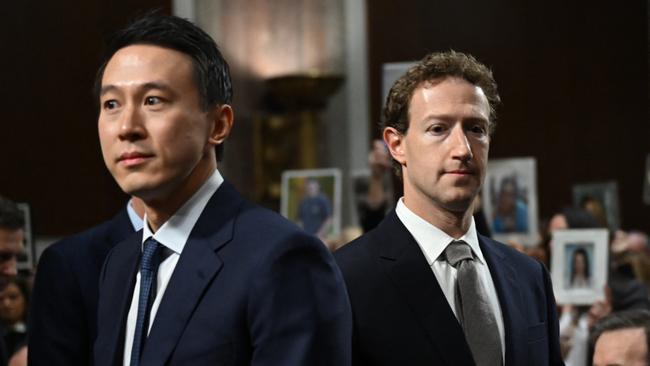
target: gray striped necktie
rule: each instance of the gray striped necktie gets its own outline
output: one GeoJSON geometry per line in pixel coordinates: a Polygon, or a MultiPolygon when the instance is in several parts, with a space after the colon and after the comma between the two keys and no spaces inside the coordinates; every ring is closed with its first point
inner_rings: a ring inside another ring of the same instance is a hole
{"type": "Polygon", "coordinates": [[[503,364],[499,331],[495,316],[491,308],[486,291],[480,280],[477,265],[469,245],[463,241],[452,241],[445,250],[446,259],[450,265],[457,269],[457,278],[455,290],[456,313],[462,326],[474,359],[478,366],[499,366],[503,364]]]}

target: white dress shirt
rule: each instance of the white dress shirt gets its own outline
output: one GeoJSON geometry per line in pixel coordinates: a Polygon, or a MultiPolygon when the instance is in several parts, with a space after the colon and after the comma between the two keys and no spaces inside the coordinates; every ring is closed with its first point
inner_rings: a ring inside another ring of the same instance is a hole
{"type": "Polygon", "coordinates": [[[397,216],[414,238],[421,249],[438,282],[451,309],[457,317],[455,303],[455,291],[457,270],[446,261],[442,255],[448,244],[456,240],[461,240],[468,243],[476,257],[479,276],[487,294],[489,302],[495,316],[500,337],[503,360],[505,360],[505,336],[503,319],[497,293],[488,267],[479,245],[478,238],[473,217],[468,231],[461,237],[457,239],[450,236],[414,213],[403,203],[403,197],[397,203],[396,212],[397,216]]]}
{"type": "MultiPolygon", "coordinates": [[[[147,335],[150,331],[162,298],[180,256],[193,228],[211,197],[222,184],[223,179],[217,169],[211,176],[187,202],[153,234],[148,224],[143,227],[142,245],[148,238],[152,237],[163,246],[165,258],[158,267],[156,287],[157,291],[150,312],[147,335]]],[[[125,339],[123,361],[124,366],[129,366],[137,317],[137,313],[140,285],[140,273],[138,272],[126,323],[125,339]]],[[[147,222],[146,214],[143,222],[147,222]]]]}

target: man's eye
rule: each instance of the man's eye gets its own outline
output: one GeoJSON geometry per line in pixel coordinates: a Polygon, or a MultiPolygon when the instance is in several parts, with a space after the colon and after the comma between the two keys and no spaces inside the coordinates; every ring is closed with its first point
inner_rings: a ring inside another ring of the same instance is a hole
{"type": "Polygon", "coordinates": [[[435,126],[431,126],[430,131],[436,134],[442,133],[445,131],[445,127],[441,125],[433,125],[435,126]]]}
{"type": "Polygon", "coordinates": [[[145,98],[145,105],[155,105],[161,103],[161,99],[159,97],[153,96],[149,96],[145,98]]]}
{"type": "Polygon", "coordinates": [[[477,134],[482,134],[480,135],[486,134],[486,130],[487,131],[485,127],[481,125],[474,125],[476,126],[472,126],[470,130],[474,133],[477,134]]]}
{"type": "Polygon", "coordinates": [[[103,103],[103,108],[108,110],[117,108],[118,104],[117,101],[113,100],[108,100],[103,103]]]}

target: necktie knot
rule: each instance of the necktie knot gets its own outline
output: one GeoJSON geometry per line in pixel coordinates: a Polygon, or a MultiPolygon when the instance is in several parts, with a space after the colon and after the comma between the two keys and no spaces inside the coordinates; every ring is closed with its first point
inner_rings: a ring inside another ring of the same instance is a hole
{"type": "Polygon", "coordinates": [[[457,266],[461,261],[469,259],[469,260],[473,260],[472,250],[468,243],[462,240],[458,240],[452,242],[446,247],[445,252],[446,259],[449,264],[455,268],[457,268],[457,266]]]}
{"type": "Polygon", "coordinates": [[[143,251],[141,261],[141,270],[149,271],[153,270],[156,264],[154,260],[160,246],[160,245],[154,238],[148,238],[144,243],[143,247],[143,251]]]}

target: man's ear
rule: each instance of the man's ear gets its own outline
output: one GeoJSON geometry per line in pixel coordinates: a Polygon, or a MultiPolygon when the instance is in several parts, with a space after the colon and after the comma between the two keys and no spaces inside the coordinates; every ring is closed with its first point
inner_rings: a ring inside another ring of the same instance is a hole
{"type": "Polygon", "coordinates": [[[406,161],[404,149],[405,149],[405,144],[404,135],[394,128],[392,127],[386,127],[383,132],[383,139],[392,157],[398,162],[402,165],[406,165],[406,161]]]}
{"type": "Polygon", "coordinates": [[[227,104],[223,104],[216,107],[211,112],[211,118],[213,122],[211,132],[210,130],[209,142],[214,145],[222,144],[229,135],[234,122],[234,113],[232,107],[227,104]]]}

